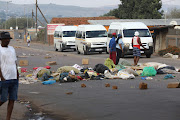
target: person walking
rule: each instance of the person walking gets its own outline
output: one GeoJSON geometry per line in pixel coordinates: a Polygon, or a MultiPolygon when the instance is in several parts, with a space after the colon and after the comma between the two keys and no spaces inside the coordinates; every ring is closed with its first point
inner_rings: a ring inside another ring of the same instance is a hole
{"type": "Polygon", "coordinates": [[[29,33],[28,34],[26,37],[28,47],[30,47],[31,37],[29,33]]]}
{"type": "Polygon", "coordinates": [[[18,84],[19,74],[17,69],[16,60],[17,60],[15,50],[12,46],[9,46],[10,40],[11,39],[9,32],[1,32],[0,35],[0,39],[1,43],[0,48],[0,106],[1,106],[8,100],[9,100],[7,108],[7,115],[6,120],[10,120],[14,105],[14,103],[17,99],[18,88],[18,84]]]}
{"type": "Polygon", "coordinates": [[[141,40],[139,36],[139,32],[137,30],[134,34],[134,38],[133,36],[132,41],[133,52],[134,60],[134,65],[135,67],[138,63],[141,55],[141,51],[140,47],[141,45],[144,49],[145,50],[147,49],[142,45],[141,40]]]}
{"type": "Polygon", "coordinates": [[[118,65],[120,57],[122,56],[124,47],[124,44],[122,40],[122,35],[120,34],[118,34],[118,37],[116,41],[116,54],[117,52],[116,61],[116,65],[118,65]]]}
{"type": "Polygon", "coordinates": [[[109,57],[112,61],[113,59],[114,64],[116,64],[116,40],[115,42],[116,37],[116,33],[112,33],[112,37],[113,36],[111,40],[110,39],[109,48],[110,56],[109,57]]]}

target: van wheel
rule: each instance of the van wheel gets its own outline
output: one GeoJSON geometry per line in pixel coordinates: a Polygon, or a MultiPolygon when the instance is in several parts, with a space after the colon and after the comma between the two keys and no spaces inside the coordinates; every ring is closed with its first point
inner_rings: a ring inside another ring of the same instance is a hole
{"type": "Polygon", "coordinates": [[[151,58],[151,54],[147,54],[146,57],[147,58],[151,58]]]}
{"type": "Polygon", "coordinates": [[[77,48],[77,54],[81,54],[80,53],[78,49],[78,46],[77,48]]]}
{"type": "Polygon", "coordinates": [[[60,52],[63,52],[63,49],[61,44],[60,47],[60,52]]]}
{"type": "Polygon", "coordinates": [[[56,48],[56,43],[54,46],[54,50],[57,51],[59,50],[56,48]]]}

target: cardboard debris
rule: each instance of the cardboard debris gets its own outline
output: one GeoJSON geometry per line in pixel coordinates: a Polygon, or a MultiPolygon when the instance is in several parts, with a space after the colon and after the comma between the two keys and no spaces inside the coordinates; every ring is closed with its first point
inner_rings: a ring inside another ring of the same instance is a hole
{"type": "Polygon", "coordinates": [[[47,65],[57,65],[56,61],[50,61],[45,64],[47,65]]]}
{"type": "Polygon", "coordinates": [[[110,85],[111,84],[107,83],[106,82],[105,87],[110,87],[110,85]]]}
{"type": "Polygon", "coordinates": [[[85,84],[81,84],[81,87],[84,88],[87,86],[85,84]]]}
{"type": "Polygon", "coordinates": [[[167,88],[180,88],[180,82],[172,82],[168,84],[167,88]]]}
{"type": "Polygon", "coordinates": [[[118,87],[117,86],[113,86],[112,89],[118,89],[118,87]]]}
{"type": "Polygon", "coordinates": [[[48,56],[43,57],[46,59],[50,59],[52,57],[48,56]]]}
{"type": "Polygon", "coordinates": [[[89,63],[89,59],[82,59],[82,65],[88,65],[89,63]]]}
{"type": "Polygon", "coordinates": [[[148,88],[146,83],[141,82],[139,85],[139,89],[147,89],[148,88]]]}
{"type": "Polygon", "coordinates": [[[20,60],[19,62],[19,66],[28,66],[28,62],[29,64],[28,60],[20,60]]]}

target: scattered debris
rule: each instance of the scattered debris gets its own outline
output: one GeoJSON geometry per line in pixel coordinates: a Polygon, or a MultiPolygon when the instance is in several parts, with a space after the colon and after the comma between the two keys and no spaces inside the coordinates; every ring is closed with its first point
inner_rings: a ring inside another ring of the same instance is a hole
{"type": "Polygon", "coordinates": [[[89,59],[82,59],[82,65],[88,65],[89,63],[89,59]]]}
{"type": "Polygon", "coordinates": [[[147,88],[147,83],[145,83],[141,82],[139,85],[139,89],[147,89],[148,87],[147,88]]]}
{"type": "Polygon", "coordinates": [[[112,89],[118,89],[118,87],[116,86],[112,86],[112,89]]]}
{"type": "Polygon", "coordinates": [[[46,59],[50,59],[52,57],[48,56],[43,57],[46,59]]]}
{"type": "Polygon", "coordinates": [[[57,65],[56,61],[50,61],[45,64],[47,65],[57,65]]]}
{"type": "Polygon", "coordinates": [[[19,60],[19,66],[28,66],[29,64],[28,60],[19,60]]]}
{"type": "Polygon", "coordinates": [[[68,92],[65,94],[70,95],[74,94],[72,93],[74,92],[68,92]]]}
{"type": "Polygon", "coordinates": [[[172,82],[168,84],[167,88],[180,88],[180,82],[172,82]]]}
{"type": "Polygon", "coordinates": [[[81,87],[84,88],[87,86],[85,84],[81,84],[81,87]]]}
{"type": "Polygon", "coordinates": [[[110,85],[111,84],[107,83],[106,82],[105,87],[110,87],[110,85]]]}

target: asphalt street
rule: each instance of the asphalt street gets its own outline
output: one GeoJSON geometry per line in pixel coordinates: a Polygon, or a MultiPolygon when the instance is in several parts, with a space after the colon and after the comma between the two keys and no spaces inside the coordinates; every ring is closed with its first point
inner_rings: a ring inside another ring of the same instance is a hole
{"type": "MultiPolygon", "coordinates": [[[[132,80],[121,80],[119,79],[113,80],[82,81],[74,83],[58,83],[51,85],[42,85],[41,83],[37,83],[28,85],[20,85],[19,90],[19,95],[28,101],[31,101],[39,110],[49,114],[56,120],[132,120],[179,120],[180,116],[179,112],[180,110],[180,97],[179,95],[180,89],[167,89],[167,83],[175,81],[180,81],[180,74],[176,74],[174,79],[164,80],[164,75],[158,75],[152,78],[154,80],[141,80],[141,77],[137,77],[132,80]],[[144,82],[148,83],[148,90],[139,90],[139,82],[144,82]],[[108,83],[112,86],[109,88],[105,88],[105,83],[108,83]],[[117,85],[118,89],[113,91],[112,87],[113,85],[117,85]],[[88,86],[85,88],[81,88],[82,82],[88,86]],[[73,95],[67,95],[66,92],[73,92],[73,95]]],[[[17,55],[21,57],[23,53],[27,55],[27,58],[18,58],[18,60],[25,59],[29,60],[29,66],[27,66],[28,70],[32,70],[33,67],[37,67],[44,66],[47,61],[56,61],[58,65],[52,66],[52,70],[56,71],[61,66],[78,64],[81,65],[82,58],[89,58],[90,64],[87,66],[92,67],[99,63],[103,63],[108,56],[107,54],[94,54],[85,56],[83,55],[77,55],[76,52],[57,52],[53,51],[53,46],[44,45],[38,44],[33,43],[31,47],[27,48],[25,44],[21,42],[15,43],[10,43],[14,46],[21,46],[21,48],[16,48],[17,55]],[[45,59],[43,58],[48,55],[51,56],[51,59],[45,59]]],[[[180,67],[180,59],[176,60],[172,59],[159,57],[154,55],[152,58],[147,58],[143,57],[140,59],[140,63],[151,62],[156,62],[165,63],[173,66],[180,67]]],[[[130,57],[124,58],[132,63],[133,63],[133,59],[131,55],[130,57]]]]}

